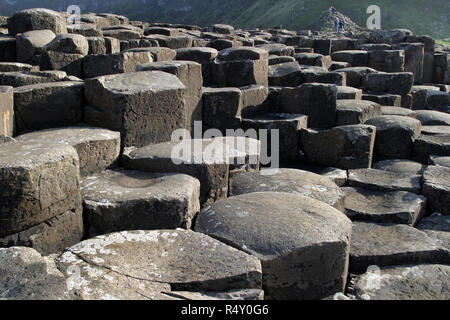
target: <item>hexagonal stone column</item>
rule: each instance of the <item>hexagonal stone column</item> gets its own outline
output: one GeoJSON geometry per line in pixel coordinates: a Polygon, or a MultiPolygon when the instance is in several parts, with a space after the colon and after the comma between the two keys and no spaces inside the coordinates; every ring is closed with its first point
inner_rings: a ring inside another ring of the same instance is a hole
{"type": "Polygon", "coordinates": [[[367,190],[362,188],[356,188],[346,187],[341,189],[345,194],[345,214],[353,221],[377,222],[382,223],[393,223],[414,225],[425,215],[426,211],[427,199],[423,196],[403,191],[383,192],[367,190]]]}
{"type": "Polygon", "coordinates": [[[383,116],[371,119],[365,122],[366,124],[376,126],[375,153],[380,160],[387,159],[409,159],[412,154],[415,139],[420,136],[421,128],[421,124],[418,120],[402,116],[383,116]]]}
{"type": "Polygon", "coordinates": [[[450,168],[438,166],[428,166],[424,173],[423,177],[424,181],[422,188],[422,193],[428,198],[429,202],[430,212],[438,212],[446,215],[450,215],[450,168]]]}
{"type": "Polygon", "coordinates": [[[182,174],[164,174],[133,171],[112,171],[108,170],[100,174],[87,177],[82,180],[81,187],[87,232],[89,237],[118,231],[135,230],[175,229],[179,227],[190,228],[193,219],[200,209],[199,199],[200,195],[200,184],[198,180],[190,176],[182,174]]]}
{"type": "Polygon", "coordinates": [[[68,211],[76,211],[81,209],[81,200],[79,188],[79,167],[78,156],[75,149],[67,145],[54,143],[18,142],[11,142],[2,145],[0,149],[0,218],[1,222],[0,231],[1,237],[17,233],[23,231],[68,211]]]}
{"type": "Polygon", "coordinates": [[[255,84],[258,85],[268,85],[268,52],[262,49],[246,47],[236,47],[221,51],[213,63],[213,78],[215,83],[221,86],[243,86],[255,84]]]}
{"type": "Polygon", "coordinates": [[[301,170],[280,168],[282,169],[273,169],[243,174],[233,178],[230,184],[229,196],[234,196],[256,192],[280,192],[298,194],[312,198],[323,202],[343,212],[344,210],[344,195],[338,186],[328,178],[311,172],[301,170]]]}
{"type": "Polygon", "coordinates": [[[436,135],[423,135],[417,138],[414,143],[413,154],[413,159],[420,162],[427,164],[431,156],[450,156],[450,134],[438,134],[436,135]]]}
{"type": "Polygon", "coordinates": [[[17,141],[23,141],[39,143],[46,142],[57,142],[67,144],[75,148],[78,154],[80,165],[80,173],[82,176],[100,172],[108,168],[116,167],[120,152],[120,133],[104,129],[84,126],[78,127],[70,127],[44,130],[33,132],[16,137],[17,141]]]}
{"type": "Polygon", "coordinates": [[[224,292],[236,290],[261,289],[261,265],[257,258],[235,249],[206,235],[186,230],[156,230],[154,231],[127,231],[101,236],[84,241],[67,249],[56,261],[59,270],[64,273],[77,267],[81,270],[78,281],[69,282],[69,294],[85,300],[106,299],[172,299],[177,296],[175,291],[206,292],[224,292]]]}
{"type": "Polygon", "coordinates": [[[376,191],[405,191],[420,194],[422,175],[402,172],[397,172],[372,169],[357,169],[357,170],[348,170],[348,180],[349,186],[356,187],[360,187],[376,191]]]}
{"type": "Polygon", "coordinates": [[[56,34],[67,34],[66,20],[65,16],[55,11],[47,9],[39,8],[35,8],[33,9],[29,9],[17,12],[12,16],[8,22],[8,28],[10,34],[14,35],[28,31],[33,30],[38,30],[47,29],[52,31],[56,34]]]}
{"type": "Polygon", "coordinates": [[[121,142],[123,148],[132,146],[141,147],[149,144],[170,141],[174,130],[186,127],[185,107],[184,103],[185,87],[175,75],[159,71],[142,71],[101,77],[90,79],[86,82],[85,95],[89,104],[85,109],[85,120],[88,124],[121,132],[121,142]]]}
{"type": "Polygon", "coordinates": [[[82,121],[84,101],[83,91],[84,83],[73,81],[63,81],[61,82],[43,83],[32,85],[19,87],[14,89],[14,105],[16,116],[17,131],[22,132],[40,130],[49,128],[74,125],[82,121]]]}
{"type": "Polygon", "coordinates": [[[424,232],[403,224],[380,224],[360,222],[353,222],[353,227],[350,256],[350,271],[359,272],[365,272],[369,266],[375,265],[380,267],[387,266],[415,264],[449,263],[450,259],[449,248],[445,248],[441,243],[430,237],[424,232]]]}
{"type": "Polygon", "coordinates": [[[396,266],[381,268],[379,274],[371,270],[361,275],[356,277],[353,281],[354,292],[357,298],[361,299],[370,300],[450,300],[450,266],[438,264],[427,264],[423,265],[418,265],[396,266]]]}
{"type": "Polygon", "coordinates": [[[202,211],[197,219],[195,230],[209,235],[255,256],[261,260],[263,273],[263,288],[267,299],[319,299],[343,290],[346,282],[351,223],[341,212],[322,202],[302,195],[279,192],[261,192],[241,195],[218,201],[202,211]]]}

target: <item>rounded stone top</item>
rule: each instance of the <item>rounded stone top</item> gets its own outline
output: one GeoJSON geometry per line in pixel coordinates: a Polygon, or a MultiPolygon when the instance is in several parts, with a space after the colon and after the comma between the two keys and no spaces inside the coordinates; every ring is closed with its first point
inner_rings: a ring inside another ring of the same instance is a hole
{"type": "Polygon", "coordinates": [[[282,192],[301,195],[316,199],[343,211],[344,194],[336,184],[331,179],[311,172],[294,169],[271,169],[267,170],[242,174],[234,177],[231,183],[229,192],[231,196],[256,192],[282,192]]]}
{"type": "Polygon", "coordinates": [[[55,128],[32,132],[16,137],[17,141],[41,141],[63,143],[71,145],[74,145],[85,142],[112,140],[120,139],[120,133],[118,132],[101,128],[89,127],[66,127],[62,128],[55,128]]]}
{"type": "Polygon", "coordinates": [[[365,124],[376,126],[378,130],[382,130],[394,128],[403,128],[415,131],[415,130],[419,129],[419,135],[420,133],[421,123],[419,120],[409,117],[405,116],[387,115],[378,117],[367,120],[365,124]]]}
{"type": "Polygon", "coordinates": [[[320,201],[297,194],[278,192],[256,192],[232,197],[218,201],[202,211],[197,219],[195,230],[227,242],[244,251],[256,256],[262,260],[268,260],[276,256],[281,256],[300,248],[307,247],[326,242],[347,242],[351,232],[351,222],[343,213],[320,201]]]}
{"type": "Polygon", "coordinates": [[[74,148],[66,144],[47,142],[26,141],[28,142],[12,142],[3,144],[0,150],[0,168],[22,168],[31,169],[47,163],[52,163],[64,160],[70,158],[76,160],[78,163],[78,154],[74,148]]]}
{"type": "Polygon", "coordinates": [[[102,82],[105,88],[123,94],[130,93],[132,94],[138,91],[157,91],[170,90],[185,89],[185,87],[176,76],[165,72],[157,71],[143,71],[139,72],[135,72],[103,76],[95,79],[102,82]]]}
{"type": "Polygon", "coordinates": [[[198,180],[188,175],[176,173],[152,173],[136,171],[115,170],[117,171],[106,170],[104,172],[84,178],[81,183],[81,190],[85,201],[91,201],[99,202],[99,198],[105,206],[113,203],[138,199],[146,199],[151,197],[166,198],[174,198],[178,195],[191,193],[194,186],[201,187],[198,180]]]}
{"type": "Polygon", "coordinates": [[[226,61],[243,60],[251,60],[268,59],[269,55],[267,51],[263,49],[252,47],[234,47],[223,50],[219,52],[219,58],[226,61]]]}

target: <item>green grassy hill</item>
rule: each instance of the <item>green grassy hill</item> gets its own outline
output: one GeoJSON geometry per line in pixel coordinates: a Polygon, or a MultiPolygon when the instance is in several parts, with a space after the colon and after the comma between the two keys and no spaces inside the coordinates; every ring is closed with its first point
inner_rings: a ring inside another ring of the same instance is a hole
{"type": "Polygon", "coordinates": [[[450,0],[362,0],[356,1],[344,0],[217,0],[72,0],[0,0],[0,15],[10,15],[19,9],[34,7],[47,7],[64,12],[68,5],[77,4],[82,8],[82,12],[111,12],[125,15],[134,20],[142,20],[154,22],[166,22],[194,24],[204,26],[216,23],[228,23],[241,28],[266,27],[277,25],[293,30],[317,27],[317,23],[320,13],[332,5],[360,25],[365,27],[368,15],[365,11],[369,5],[376,4],[382,9],[382,29],[401,28],[408,28],[417,34],[427,34],[439,39],[450,37],[450,0]]]}

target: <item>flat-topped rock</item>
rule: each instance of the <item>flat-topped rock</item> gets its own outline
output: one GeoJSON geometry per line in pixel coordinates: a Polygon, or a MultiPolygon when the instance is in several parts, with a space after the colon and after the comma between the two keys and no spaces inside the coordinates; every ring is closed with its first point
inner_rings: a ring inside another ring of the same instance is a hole
{"type": "Polygon", "coordinates": [[[391,94],[385,93],[387,94],[368,92],[364,92],[361,99],[370,101],[386,106],[393,106],[400,107],[401,105],[402,100],[402,96],[397,94],[391,94]]]}
{"type": "Polygon", "coordinates": [[[339,73],[345,73],[346,75],[347,81],[347,85],[353,87],[357,88],[362,86],[362,82],[365,75],[369,73],[373,73],[377,72],[376,70],[371,68],[365,67],[347,67],[349,68],[344,68],[336,70],[339,73]]]}
{"type": "Polygon", "coordinates": [[[268,59],[269,54],[266,50],[258,48],[253,47],[235,47],[233,48],[226,49],[219,52],[218,56],[221,60],[228,61],[249,60],[253,60],[268,59]]]}
{"type": "Polygon", "coordinates": [[[425,171],[423,177],[424,183],[423,181],[422,192],[428,199],[429,203],[429,208],[431,212],[438,212],[446,215],[450,215],[450,181],[449,177],[450,173],[450,168],[446,167],[438,166],[433,166],[429,165],[425,171]]]}
{"type": "Polygon", "coordinates": [[[422,175],[426,168],[426,166],[421,163],[410,160],[398,159],[392,160],[386,160],[375,162],[372,167],[374,169],[382,170],[401,173],[416,175],[422,175]]]}
{"type": "Polygon", "coordinates": [[[345,213],[351,220],[356,221],[403,224],[414,225],[426,214],[426,197],[403,191],[385,192],[373,191],[360,188],[350,188],[341,188],[345,195],[345,213]]]}
{"type": "Polygon", "coordinates": [[[424,126],[429,125],[441,125],[450,126],[450,114],[449,114],[442,112],[430,110],[416,110],[417,118],[424,126]]]}
{"type": "Polygon", "coordinates": [[[348,126],[341,126],[326,130],[302,129],[300,133],[300,150],[303,157],[307,162],[324,166],[329,166],[344,169],[370,168],[372,162],[374,145],[376,134],[376,128],[368,125],[350,125],[348,126]]]}
{"type": "Polygon", "coordinates": [[[356,170],[349,170],[348,175],[348,182],[351,187],[360,187],[376,191],[405,191],[419,194],[421,189],[421,183],[422,175],[413,175],[409,173],[403,173],[380,170],[372,169],[358,169],[356,170]]]}
{"type": "Polygon", "coordinates": [[[430,156],[429,163],[432,165],[442,166],[446,167],[450,167],[450,156],[448,157],[434,156],[430,156]]]}
{"type": "Polygon", "coordinates": [[[440,241],[443,247],[450,249],[450,217],[446,216],[436,213],[435,212],[432,216],[421,219],[420,223],[417,226],[418,229],[428,234],[429,237],[434,238],[440,241]]]}
{"type": "Polygon", "coordinates": [[[75,150],[68,145],[53,143],[16,142],[2,144],[0,150],[0,203],[2,203],[0,214],[2,222],[0,229],[0,236],[10,235],[26,229],[71,210],[75,211],[81,208],[81,202],[79,190],[79,167],[78,156],[75,150]]]}
{"type": "Polygon", "coordinates": [[[387,93],[394,94],[405,95],[410,93],[413,86],[414,81],[414,77],[412,73],[407,72],[389,73],[380,72],[378,73],[369,73],[364,76],[362,83],[366,90],[376,93],[387,93]]]}
{"type": "Polygon", "coordinates": [[[380,116],[382,117],[373,118],[367,121],[366,124],[375,126],[377,128],[377,132],[375,142],[375,154],[381,159],[409,159],[411,156],[415,139],[419,137],[421,129],[421,123],[417,120],[409,117],[397,116],[380,116]]]}
{"type": "Polygon", "coordinates": [[[344,211],[344,196],[337,185],[328,178],[311,172],[293,169],[270,169],[266,170],[242,174],[234,178],[230,183],[229,196],[233,196],[255,192],[280,192],[298,194],[316,199],[328,204],[341,211],[344,211]]]}
{"type": "Polygon", "coordinates": [[[190,176],[182,174],[170,173],[163,174],[121,170],[117,171],[108,170],[102,173],[84,178],[81,184],[81,190],[87,224],[87,231],[90,237],[113,232],[131,230],[175,229],[179,227],[190,228],[193,218],[200,210],[199,198],[200,194],[200,184],[198,180],[190,176]]]}
{"type": "Polygon", "coordinates": [[[8,62],[0,62],[0,72],[14,72],[27,71],[25,72],[37,71],[39,70],[39,66],[33,66],[29,64],[24,63],[8,62]]]}
{"type": "Polygon", "coordinates": [[[442,263],[446,264],[450,260],[449,249],[442,246],[439,241],[430,237],[425,233],[413,227],[402,224],[380,224],[360,222],[353,222],[352,240],[350,254],[350,265],[349,270],[357,272],[365,272],[369,266],[374,265],[381,267],[386,266],[433,263],[442,263]]]}
{"type": "Polygon", "coordinates": [[[259,155],[260,149],[259,142],[255,140],[241,137],[229,137],[225,138],[205,139],[198,139],[169,142],[149,146],[133,150],[125,150],[123,160],[126,167],[130,169],[153,172],[177,172],[191,175],[199,179],[201,184],[200,199],[202,205],[206,205],[215,201],[226,197],[228,193],[228,183],[229,171],[241,167],[251,167],[255,169],[259,169],[259,155]]]}
{"type": "MultiPolygon", "coordinates": [[[[297,160],[299,153],[299,133],[301,129],[307,127],[307,116],[299,114],[266,113],[250,118],[242,118],[242,126],[244,130],[254,129],[258,132],[261,130],[268,130],[267,137],[267,141],[271,141],[271,130],[278,130],[279,140],[279,144],[278,148],[280,159],[288,161],[297,160]]],[[[268,149],[266,154],[272,154],[272,145],[269,143],[267,147],[268,149]]]]}
{"type": "Polygon", "coordinates": [[[68,298],[65,275],[56,268],[55,262],[48,258],[42,256],[36,251],[30,248],[19,247],[4,249],[0,248],[0,298],[8,300],[43,300],[47,299],[54,300],[63,300],[68,298]]]}
{"type": "Polygon", "coordinates": [[[13,97],[14,97],[13,92],[13,88],[9,86],[0,86],[0,135],[5,136],[13,136],[15,132],[14,104],[13,97]]]}
{"type": "Polygon", "coordinates": [[[423,135],[416,139],[414,146],[413,159],[420,162],[424,163],[428,163],[430,156],[450,156],[450,134],[437,134],[435,135],[423,135]]]}
{"type": "Polygon", "coordinates": [[[84,98],[83,93],[84,83],[75,81],[62,81],[60,82],[43,83],[20,87],[14,89],[14,106],[16,117],[17,132],[33,131],[57,127],[74,125],[82,121],[84,98]]]}
{"type": "Polygon", "coordinates": [[[72,278],[69,282],[69,293],[85,300],[106,299],[162,299],[164,292],[179,291],[212,291],[217,292],[241,289],[261,289],[261,266],[258,259],[224,244],[206,235],[184,230],[156,230],[154,231],[127,231],[101,236],[87,240],[67,249],[57,260],[58,269],[65,272],[68,268],[80,270],[79,277],[72,278]]]}
{"type": "MultiPolygon", "coordinates": [[[[339,99],[336,101],[337,119],[337,124],[340,126],[362,124],[371,119],[382,115],[381,106],[375,102],[363,100],[345,99],[339,99]]],[[[339,93],[339,86],[338,88],[338,95],[339,93]]]]}
{"type": "Polygon", "coordinates": [[[89,44],[87,40],[84,36],[77,34],[59,34],[49,43],[44,46],[45,50],[49,50],[53,51],[62,52],[70,54],[76,54],[87,55],[89,51],[89,44]]]}
{"type": "Polygon", "coordinates": [[[370,271],[357,277],[354,282],[354,290],[357,297],[361,299],[370,300],[448,300],[450,297],[450,267],[446,265],[432,264],[425,264],[421,265],[414,265],[390,267],[382,268],[378,274],[370,271]]]}
{"type": "Polygon", "coordinates": [[[174,130],[186,127],[186,112],[184,102],[186,88],[175,75],[159,71],[142,71],[101,77],[90,79],[86,82],[85,94],[88,105],[85,109],[85,120],[89,125],[101,127],[120,132],[122,147],[134,146],[139,147],[154,143],[169,141],[174,130]]]}
{"type": "Polygon", "coordinates": [[[17,141],[23,141],[39,143],[48,142],[65,143],[75,148],[78,154],[80,165],[80,175],[88,175],[100,172],[108,168],[111,168],[117,165],[120,151],[120,133],[104,129],[84,126],[71,127],[52,129],[48,129],[25,134],[17,137],[17,141]]]}
{"type": "Polygon", "coordinates": [[[337,99],[339,100],[346,99],[357,100],[361,100],[362,98],[362,89],[359,89],[348,86],[338,86],[337,89],[337,99]]]}
{"type": "Polygon", "coordinates": [[[386,115],[403,116],[409,117],[415,119],[417,116],[416,112],[405,108],[392,106],[381,106],[381,109],[382,115],[386,115]]]}
{"type": "Polygon", "coordinates": [[[197,219],[195,230],[222,240],[261,259],[263,275],[263,288],[267,299],[316,299],[326,297],[332,293],[342,291],[345,285],[351,221],[341,212],[322,202],[302,195],[277,192],[265,192],[240,195],[219,201],[202,211],[197,219]],[[273,218],[276,211],[276,219],[273,218]]]}
{"type": "Polygon", "coordinates": [[[450,135],[450,126],[444,125],[436,125],[434,126],[422,126],[421,133],[423,135],[442,135],[440,134],[450,135]]]}
{"type": "Polygon", "coordinates": [[[344,50],[342,51],[336,51],[331,54],[333,61],[349,62],[352,67],[367,67],[368,65],[368,59],[369,55],[367,51],[361,50],[344,50]]]}

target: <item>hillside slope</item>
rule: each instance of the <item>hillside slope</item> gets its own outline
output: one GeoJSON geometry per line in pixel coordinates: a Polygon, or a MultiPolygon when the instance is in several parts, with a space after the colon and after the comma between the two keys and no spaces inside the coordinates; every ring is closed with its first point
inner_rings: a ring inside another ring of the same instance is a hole
{"type": "Polygon", "coordinates": [[[125,15],[134,20],[141,20],[155,22],[166,22],[194,24],[204,26],[216,23],[228,23],[238,27],[248,28],[281,25],[289,29],[317,28],[320,13],[332,5],[361,26],[365,27],[368,15],[365,11],[370,4],[378,4],[382,11],[382,28],[386,29],[395,28],[409,28],[417,34],[427,34],[437,38],[443,38],[450,37],[450,0],[376,0],[361,0],[357,1],[345,0],[239,0],[104,0],[0,0],[0,15],[10,15],[16,11],[26,8],[35,7],[46,7],[64,12],[68,5],[76,3],[80,6],[83,12],[111,12],[125,15]]]}

